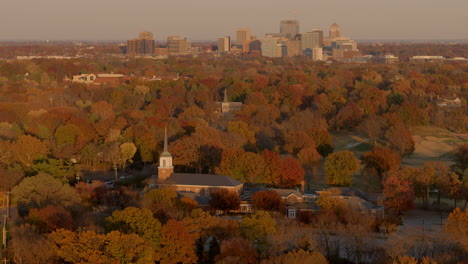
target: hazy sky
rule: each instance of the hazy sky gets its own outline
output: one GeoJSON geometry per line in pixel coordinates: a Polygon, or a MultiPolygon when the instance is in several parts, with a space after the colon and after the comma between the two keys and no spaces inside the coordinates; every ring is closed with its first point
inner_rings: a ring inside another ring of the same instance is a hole
{"type": "Polygon", "coordinates": [[[153,32],[158,40],[166,39],[167,35],[179,35],[194,40],[213,40],[230,34],[235,40],[235,29],[241,27],[250,27],[253,35],[262,38],[266,32],[279,32],[279,20],[297,17],[300,22],[300,31],[308,31],[314,28],[323,28],[328,36],[328,26],[334,22],[341,26],[342,34],[357,39],[468,39],[468,0],[280,0],[114,0],[0,0],[0,40],[124,40],[137,37],[138,32],[145,30],[153,32]]]}

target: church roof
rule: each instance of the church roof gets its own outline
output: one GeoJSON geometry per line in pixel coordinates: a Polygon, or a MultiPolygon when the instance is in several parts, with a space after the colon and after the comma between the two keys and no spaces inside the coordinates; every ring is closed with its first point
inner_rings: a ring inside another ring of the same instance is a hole
{"type": "Polygon", "coordinates": [[[210,186],[214,187],[218,186],[229,187],[236,187],[243,184],[243,183],[224,175],[202,174],[180,173],[172,173],[170,177],[163,184],[179,185],[192,186],[210,186]]]}

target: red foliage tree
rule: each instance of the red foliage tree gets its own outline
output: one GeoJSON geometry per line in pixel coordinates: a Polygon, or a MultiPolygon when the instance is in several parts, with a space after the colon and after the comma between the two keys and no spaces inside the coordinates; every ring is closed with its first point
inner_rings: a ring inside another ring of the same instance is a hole
{"type": "Polygon", "coordinates": [[[276,211],[280,210],[281,204],[281,197],[277,192],[273,190],[268,190],[270,191],[260,191],[253,193],[251,197],[252,201],[252,204],[255,210],[276,211]]]}
{"type": "Polygon", "coordinates": [[[214,259],[218,262],[227,261],[226,263],[238,263],[253,264],[258,263],[257,259],[258,255],[255,249],[251,246],[249,241],[242,239],[238,239],[227,240],[223,241],[220,247],[220,254],[214,259]]]}
{"type": "Polygon", "coordinates": [[[240,200],[239,195],[235,192],[224,189],[219,189],[212,192],[210,202],[209,200],[210,205],[213,209],[220,210],[224,211],[235,210],[239,209],[240,204],[240,200]]]}
{"type": "Polygon", "coordinates": [[[279,163],[279,167],[280,177],[276,182],[279,186],[291,187],[300,184],[304,177],[304,170],[297,160],[293,156],[289,156],[280,159],[279,163]]]}
{"type": "Polygon", "coordinates": [[[415,197],[414,194],[413,187],[410,181],[405,179],[400,178],[397,174],[390,174],[383,182],[383,196],[384,206],[387,208],[396,208],[398,211],[411,209],[414,207],[413,202],[415,197]]]}
{"type": "Polygon", "coordinates": [[[387,148],[383,148],[375,147],[370,151],[363,154],[362,159],[366,170],[374,169],[381,178],[382,174],[388,171],[398,169],[401,163],[401,158],[399,154],[395,151],[387,148]]]}

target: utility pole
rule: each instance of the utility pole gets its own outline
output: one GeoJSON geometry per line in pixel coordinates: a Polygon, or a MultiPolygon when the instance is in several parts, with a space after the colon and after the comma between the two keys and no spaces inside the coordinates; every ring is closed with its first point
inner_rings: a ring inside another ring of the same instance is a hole
{"type": "Polygon", "coordinates": [[[6,248],[7,244],[7,237],[6,232],[7,234],[6,227],[6,223],[7,219],[6,215],[4,215],[4,219],[3,230],[2,234],[3,236],[3,241],[2,239],[3,244],[3,248],[6,248]]]}
{"type": "Polygon", "coordinates": [[[10,217],[10,196],[11,192],[9,191],[5,192],[5,193],[7,196],[7,203],[6,205],[7,207],[6,216],[8,220],[10,217]]]}

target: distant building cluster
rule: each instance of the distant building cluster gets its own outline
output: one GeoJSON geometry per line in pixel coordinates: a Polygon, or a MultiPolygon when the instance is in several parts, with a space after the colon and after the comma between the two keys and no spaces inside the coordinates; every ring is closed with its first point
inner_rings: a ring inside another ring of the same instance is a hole
{"type": "MultiPolygon", "coordinates": [[[[323,29],[312,29],[308,31],[301,31],[299,21],[297,20],[281,20],[279,27],[279,33],[268,33],[262,38],[258,38],[252,34],[250,28],[238,28],[235,35],[236,39],[234,40],[229,36],[219,37],[213,49],[209,48],[202,52],[209,52],[218,51],[214,55],[234,54],[246,54],[250,56],[261,56],[273,58],[300,56],[305,56],[314,61],[327,61],[332,60],[342,62],[346,62],[365,63],[373,61],[388,64],[392,64],[399,63],[400,58],[392,54],[387,54],[381,57],[374,58],[372,55],[363,55],[359,50],[355,41],[349,37],[343,36],[340,27],[337,23],[332,24],[328,30],[328,36],[325,36],[323,29]]],[[[144,31],[139,34],[139,38],[130,40],[126,44],[121,44],[119,47],[122,53],[132,56],[139,56],[161,58],[166,58],[167,56],[194,55],[202,51],[200,47],[192,47],[191,41],[186,38],[178,36],[168,36],[165,44],[163,43],[156,44],[153,33],[144,31]]],[[[448,59],[442,56],[414,56],[408,59],[412,63],[423,62],[442,62],[447,60],[454,61],[467,61],[467,58],[456,58],[448,59]]]]}

